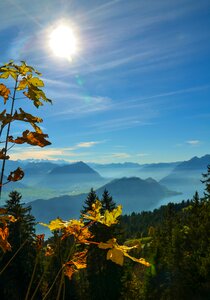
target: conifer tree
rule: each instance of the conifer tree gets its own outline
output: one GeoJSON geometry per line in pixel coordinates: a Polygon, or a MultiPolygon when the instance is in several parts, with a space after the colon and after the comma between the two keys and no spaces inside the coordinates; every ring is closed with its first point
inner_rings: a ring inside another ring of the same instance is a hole
{"type": "MultiPolygon", "coordinates": [[[[87,278],[89,285],[89,298],[92,300],[108,300],[106,299],[115,300],[120,299],[121,281],[121,267],[106,259],[106,254],[108,250],[101,251],[95,244],[89,246],[89,249],[87,259],[87,278]]],[[[99,223],[97,223],[91,226],[90,230],[94,236],[95,241],[107,242],[110,238],[116,237],[116,224],[109,227],[99,223]]],[[[112,198],[107,190],[105,190],[102,196],[101,202],[102,206],[101,212],[103,215],[106,210],[110,211],[117,207],[112,198]]],[[[84,208],[82,213],[86,213],[87,211],[91,209],[92,205],[96,200],[97,196],[94,190],[92,188],[86,199],[84,208]]]]}
{"type": "Polygon", "coordinates": [[[205,189],[204,196],[206,200],[210,200],[210,165],[208,165],[207,168],[207,173],[204,173],[203,176],[203,180],[200,181],[205,184],[205,189]]]}
{"type": "Polygon", "coordinates": [[[14,216],[17,220],[17,221],[9,225],[9,232],[10,232],[8,240],[12,246],[12,251],[7,253],[2,256],[0,263],[0,269],[3,268],[18,249],[20,250],[13,260],[9,264],[5,271],[1,275],[0,285],[1,295],[1,300],[5,300],[10,299],[10,300],[23,299],[25,298],[27,290],[33,270],[36,258],[35,237],[35,218],[31,214],[31,206],[25,206],[20,203],[21,196],[18,192],[14,191],[9,194],[9,198],[6,202],[5,208],[7,209],[8,213],[14,216]]]}
{"type": "Polygon", "coordinates": [[[110,211],[114,209],[115,207],[116,209],[116,204],[114,202],[112,198],[109,194],[109,192],[105,189],[103,193],[101,202],[102,204],[102,208],[103,212],[106,210],[110,211]]]}
{"type": "Polygon", "coordinates": [[[88,211],[92,209],[92,204],[96,201],[97,197],[96,193],[92,187],[84,203],[83,208],[81,211],[81,214],[85,214],[88,211]]]}

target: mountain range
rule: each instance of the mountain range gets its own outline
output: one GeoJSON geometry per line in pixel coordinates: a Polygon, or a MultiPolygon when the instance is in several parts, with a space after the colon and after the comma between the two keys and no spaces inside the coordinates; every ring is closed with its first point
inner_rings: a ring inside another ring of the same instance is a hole
{"type": "MultiPolygon", "coordinates": [[[[169,190],[165,187],[159,184],[158,182],[151,178],[144,180],[139,178],[134,177],[128,178],[116,179],[103,186],[96,190],[96,193],[100,199],[104,191],[104,190],[108,190],[117,204],[121,204],[123,207],[123,212],[128,214],[134,211],[138,211],[147,210],[152,208],[157,205],[160,200],[166,197],[177,195],[177,193],[169,190]]],[[[41,200],[41,199],[30,202],[30,204],[32,207],[32,212],[35,216],[38,221],[48,221],[53,218],[60,217],[65,219],[74,218],[78,218],[83,204],[88,194],[81,194],[79,195],[72,195],[74,196],[64,195],[59,197],[55,197],[48,200],[41,200]]]]}
{"type": "Polygon", "coordinates": [[[210,163],[210,155],[206,155],[200,158],[196,157],[196,156],[189,160],[178,164],[170,174],[160,180],[160,183],[166,186],[171,189],[177,189],[175,190],[181,192],[188,197],[192,196],[196,190],[201,194],[202,194],[203,186],[201,181],[202,179],[202,174],[206,172],[207,171],[207,167],[210,163]]]}
{"type": "MultiPolygon", "coordinates": [[[[76,196],[80,194],[87,194],[92,187],[98,192],[100,197],[105,187],[119,204],[123,202],[126,213],[135,210],[150,209],[158,206],[162,200],[167,202],[172,201],[178,202],[184,199],[191,198],[196,190],[202,193],[202,185],[200,181],[202,178],[202,173],[205,173],[207,165],[210,164],[210,155],[206,155],[200,158],[194,157],[187,161],[166,163],[146,164],[141,165],[136,163],[108,164],[87,164],[83,162],[70,163],[63,161],[38,161],[34,160],[10,161],[6,162],[7,174],[19,166],[24,170],[25,174],[24,179],[20,182],[15,182],[4,186],[3,199],[6,199],[9,191],[16,189],[22,193],[24,202],[27,202],[38,199],[52,199],[63,195],[76,196]],[[174,193],[170,193],[170,191],[182,193],[181,196],[174,193]],[[109,173],[111,176],[104,176],[109,173]]],[[[58,200],[59,204],[62,201],[58,200]]]]}

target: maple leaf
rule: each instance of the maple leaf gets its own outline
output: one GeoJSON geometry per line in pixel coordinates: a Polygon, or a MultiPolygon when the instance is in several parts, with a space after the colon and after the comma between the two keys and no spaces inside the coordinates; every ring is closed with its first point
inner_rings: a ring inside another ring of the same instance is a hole
{"type": "Polygon", "coordinates": [[[13,182],[21,180],[24,176],[24,174],[23,170],[19,167],[14,171],[10,172],[10,174],[7,178],[8,181],[12,181],[13,182]]]}
{"type": "Polygon", "coordinates": [[[112,248],[114,249],[110,249],[107,253],[107,260],[110,260],[117,264],[121,266],[123,266],[124,260],[124,255],[122,251],[116,248],[112,248]]]}
{"type": "Polygon", "coordinates": [[[66,238],[68,236],[73,235],[77,243],[88,243],[88,240],[92,238],[93,236],[88,227],[80,220],[71,220],[66,222],[65,221],[65,226],[63,230],[64,233],[63,234],[62,239],[66,238]]]}
{"type": "Polygon", "coordinates": [[[4,99],[4,103],[5,105],[9,97],[10,91],[11,90],[7,88],[4,84],[0,83],[0,97],[1,95],[4,99]]]}
{"type": "Polygon", "coordinates": [[[116,208],[111,211],[106,210],[103,216],[101,213],[102,205],[100,201],[98,200],[96,200],[96,202],[92,204],[92,210],[90,210],[86,213],[88,214],[83,214],[83,218],[86,219],[91,220],[95,222],[98,222],[105,225],[109,227],[114,224],[118,223],[118,222],[117,218],[122,214],[122,206],[120,205],[116,208]]]}
{"type": "Polygon", "coordinates": [[[62,219],[58,218],[54,220],[52,220],[49,224],[43,223],[39,223],[40,225],[48,227],[51,231],[57,230],[61,229],[65,227],[64,223],[65,223],[62,219]]]}
{"type": "Polygon", "coordinates": [[[22,137],[17,137],[15,140],[12,135],[8,137],[8,141],[13,143],[20,144],[26,143],[35,146],[44,147],[51,144],[48,140],[44,139],[49,137],[47,136],[49,135],[37,132],[30,132],[29,130],[25,130],[22,134],[22,137]]]}

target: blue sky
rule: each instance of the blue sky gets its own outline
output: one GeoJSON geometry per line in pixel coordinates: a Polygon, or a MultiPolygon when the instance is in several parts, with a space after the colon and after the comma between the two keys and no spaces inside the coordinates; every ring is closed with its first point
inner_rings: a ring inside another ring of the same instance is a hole
{"type": "MultiPolygon", "coordinates": [[[[64,159],[70,161],[82,160],[88,162],[92,161],[102,163],[131,161],[140,163],[183,160],[189,159],[195,155],[200,156],[210,153],[210,4],[209,0],[158,0],[132,0],[128,1],[120,0],[113,1],[37,0],[32,2],[27,0],[5,0],[0,2],[1,19],[0,32],[1,64],[13,58],[15,61],[24,60],[42,72],[47,96],[53,100],[53,105],[46,105],[37,111],[28,110],[42,117],[44,121],[42,125],[45,132],[49,134],[52,145],[42,149],[33,147],[17,146],[12,149],[11,158],[16,159],[21,158],[64,159]],[[72,58],[71,62],[53,55],[49,47],[49,36],[52,30],[62,22],[69,25],[74,31],[78,41],[78,51],[72,58]]],[[[24,129],[20,127],[13,127],[14,134],[24,129]]]]}

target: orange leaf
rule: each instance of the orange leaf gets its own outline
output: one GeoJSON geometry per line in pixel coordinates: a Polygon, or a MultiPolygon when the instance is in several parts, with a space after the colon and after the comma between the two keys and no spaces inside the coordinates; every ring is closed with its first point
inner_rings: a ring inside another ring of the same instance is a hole
{"type": "Polygon", "coordinates": [[[9,242],[8,243],[7,239],[9,235],[9,231],[8,227],[3,227],[5,228],[0,228],[0,246],[3,251],[3,252],[10,251],[11,251],[11,246],[9,242]]]}
{"type": "Polygon", "coordinates": [[[1,95],[4,99],[4,104],[6,104],[6,100],[7,101],[9,97],[10,91],[5,85],[1,83],[0,86],[0,97],[1,95]]]}
{"type": "Polygon", "coordinates": [[[49,137],[47,136],[49,135],[37,132],[31,132],[28,130],[27,130],[22,133],[22,137],[18,137],[15,139],[14,140],[12,136],[9,136],[8,141],[13,143],[20,144],[26,143],[31,145],[43,147],[51,144],[48,140],[44,139],[49,137]]]}

